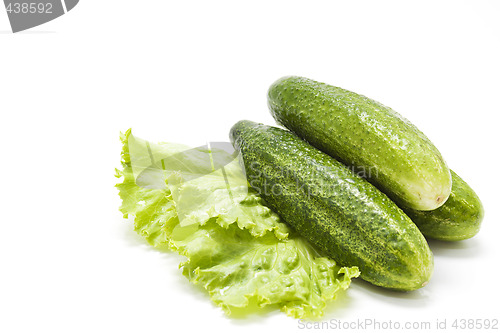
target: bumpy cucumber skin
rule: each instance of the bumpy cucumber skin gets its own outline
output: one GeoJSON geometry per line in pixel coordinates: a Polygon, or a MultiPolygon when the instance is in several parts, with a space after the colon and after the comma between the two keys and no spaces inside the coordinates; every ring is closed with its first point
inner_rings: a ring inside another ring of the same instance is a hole
{"type": "Polygon", "coordinates": [[[288,131],[248,121],[240,121],[233,126],[229,135],[233,145],[240,153],[250,185],[257,190],[271,208],[304,237],[314,244],[327,255],[343,265],[359,267],[363,279],[376,285],[397,290],[415,290],[427,284],[433,272],[433,256],[425,239],[416,226],[393,201],[366,180],[354,174],[345,165],[318,150],[288,131]]]}
{"type": "Polygon", "coordinates": [[[398,203],[417,210],[433,210],[442,205],[447,199],[451,191],[451,178],[449,170],[440,153],[427,137],[406,119],[391,109],[364,96],[336,87],[304,78],[291,76],[279,79],[268,90],[268,105],[275,120],[314,146],[353,168],[398,203]]]}
{"type": "Polygon", "coordinates": [[[453,183],[451,193],[446,203],[437,209],[432,211],[419,211],[402,207],[405,212],[419,228],[425,237],[446,241],[457,241],[467,239],[473,237],[479,232],[481,223],[484,216],[484,210],[480,199],[471,187],[454,172],[450,170],[453,183]]]}

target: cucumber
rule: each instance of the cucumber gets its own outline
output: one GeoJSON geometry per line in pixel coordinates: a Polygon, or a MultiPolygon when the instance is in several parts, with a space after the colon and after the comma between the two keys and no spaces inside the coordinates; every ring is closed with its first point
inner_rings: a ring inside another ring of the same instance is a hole
{"type": "Polygon", "coordinates": [[[393,201],[366,180],[358,176],[340,162],[318,150],[299,138],[289,131],[248,121],[240,121],[233,126],[230,132],[230,137],[234,147],[240,153],[249,183],[264,199],[267,204],[301,235],[314,244],[328,256],[345,266],[358,266],[361,272],[361,278],[376,285],[397,290],[413,290],[424,286],[430,279],[433,268],[433,256],[425,239],[416,226],[393,201]]]}
{"type": "Polygon", "coordinates": [[[279,79],[268,90],[268,105],[275,120],[312,145],[332,156],[349,166],[360,175],[366,178],[399,204],[418,210],[433,210],[442,205],[447,199],[451,191],[451,178],[449,170],[440,153],[427,137],[406,119],[391,109],[364,96],[336,87],[304,78],[291,76],[279,79]]]}
{"type": "Polygon", "coordinates": [[[484,214],[484,210],[480,199],[471,187],[454,172],[450,170],[452,178],[452,188],[450,196],[444,205],[433,211],[419,211],[402,207],[406,213],[418,227],[425,237],[447,241],[455,241],[467,239],[472,237],[478,233],[484,214]]]}

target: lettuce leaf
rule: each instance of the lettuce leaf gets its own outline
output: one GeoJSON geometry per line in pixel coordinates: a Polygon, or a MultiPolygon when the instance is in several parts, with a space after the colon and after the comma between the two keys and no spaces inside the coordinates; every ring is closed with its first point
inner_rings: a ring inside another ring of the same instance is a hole
{"type": "Polygon", "coordinates": [[[252,189],[247,186],[246,178],[236,158],[229,159],[223,152],[214,153],[203,148],[193,149],[181,145],[168,143],[153,144],[133,136],[129,130],[120,136],[123,144],[122,159],[123,170],[117,170],[117,177],[123,177],[123,182],[117,185],[122,202],[120,209],[126,219],[129,214],[136,215],[135,224],[136,230],[154,246],[167,244],[169,231],[172,227],[168,213],[172,210],[183,226],[194,224],[202,225],[214,217],[220,226],[226,227],[235,222],[241,229],[247,229],[253,236],[260,237],[271,230],[278,239],[285,239],[290,231],[287,225],[279,221],[279,216],[263,205],[262,198],[252,189]],[[229,163],[223,169],[213,170],[213,166],[205,167],[203,161],[210,160],[214,161],[224,159],[229,163]],[[150,216],[143,212],[145,205],[163,208],[150,216]],[[146,227],[154,221],[154,229],[148,231],[146,227]],[[142,212],[139,216],[135,213],[139,210],[142,212]]]}
{"type": "Polygon", "coordinates": [[[229,314],[235,310],[248,309],[255,305],[259,306],[274,305],[289,315],[298,318],[317,318],[322,316],[327,301],[332,300],[340,289],[348,289],[351,279],[360,275],[357,267],[340,267],[332,260],[325,257],[280,221],[279,217],[267,207],[261,198],[247,186],[236,158],[227,152],[216,156],[213,149],[198,148],[194,150],[184,146],[167,143],[153,144],[134,137],[130,130],[120,136],[123,144],[122,159],[122,170],[117,170],[117,176],[124,179],[117,185],[122,202],[120,209],[125,217],[134,217],[135,230],[152,245],[160,249],[174,250],[187,258],[180,266],[184,275],[192,282],[203,286],[208,292],[212,300],[229,314]]]}
{"type": "Polygon", "coordinates": [[[211,299],[229,313],[235,308],[245,308],[252,302],[261,307],[272,304],[278,306],[289,315],[298,318],[316,318],[322,316],[326,301],[333,298],[337,291],[349,287],[351,277],[357,276],[358,272],[356,268],[340,268],[336,266],[334,261],[322,257],[301,238],[291,235],[288,240],[282,241],[271,235],[256,238],[233,224],[226,229],[218,227],[214,222],[199,228],[184,239],[174,240],[179,252],[190,259],[181,264],[184,275],[191,281],[201,285],[210,292],[211,299]]]}

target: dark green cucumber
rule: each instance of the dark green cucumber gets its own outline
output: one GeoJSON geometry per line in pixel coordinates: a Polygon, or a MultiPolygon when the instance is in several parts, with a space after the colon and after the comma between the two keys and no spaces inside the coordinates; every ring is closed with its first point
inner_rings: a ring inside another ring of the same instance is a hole
{"type": "Polygon", "coordinates": [[[290,132],[285,130],[248,121],[240,121],[233,126],[230,135],[233,146],[240,152],[249,183],[264,198],[268,205],[300,234],[342,265],[359,267],[363,279],[379,286],[400,290],[413,290],[424,286],[430,279],[433,268],[433,256],[425,239],[416,226],[393,201],[366,180],[356,175],[342,163],[313,147],[290,132]]]}
{"type": "Polygon", "coordinates": [[[453,183],[451,193],[446,203],[434,211],[419,211],[403,207],[403,209],[419,228],[423,235],[430,238],[447,241],[455,241],[467,239],[472,237],[478,233],[484,214],[483,207],[479,198],[472,188],[454,172],[450,170],[453,183]]]}
{"type": "Polygon", "coordinates": [[[271,86],[268,93],[268,103],[272,114],[276,121],[316,147],[351,167],[370,181],[395,201],[403,205],[419,210],[433,210],[442,205],[447,199],[451,190],[451,178],[449,170],[440,153],[427,137],[406,119],[391,109],[364,96],[336,87],[304,78],[291,76],[280,79],[271,86]]]}

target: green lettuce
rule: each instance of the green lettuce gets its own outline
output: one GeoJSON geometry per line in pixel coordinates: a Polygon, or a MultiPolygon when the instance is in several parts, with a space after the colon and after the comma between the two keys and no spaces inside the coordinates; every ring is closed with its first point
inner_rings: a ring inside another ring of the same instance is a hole
{"type": "Polygon", "coordinates": [[[208,292],[212,300],[229,314],[258,306],[274,305],[289,315],[298,318],[317,318],[322,316],[327,301],[334,299],[337,292],[348,287],[352,278],[360,274],[356,267],[339,267],[334,261],[323,256],[305,240],[290,229],[279,218],[247,184],[237,159],[228,153],[200,147],[195,149],[169,143],[152,144],[133,136],[130,130],[120,136],[123,144],[122,157],[122,170],[117,170],[117,176],[123,179],[117,186],[122,202],[120,209],[125,218],[133,217],[136,231],[156,248],[174,250],[188,259],[180,265],[183,274],[192,282],[203,286],[208,292]]]}

